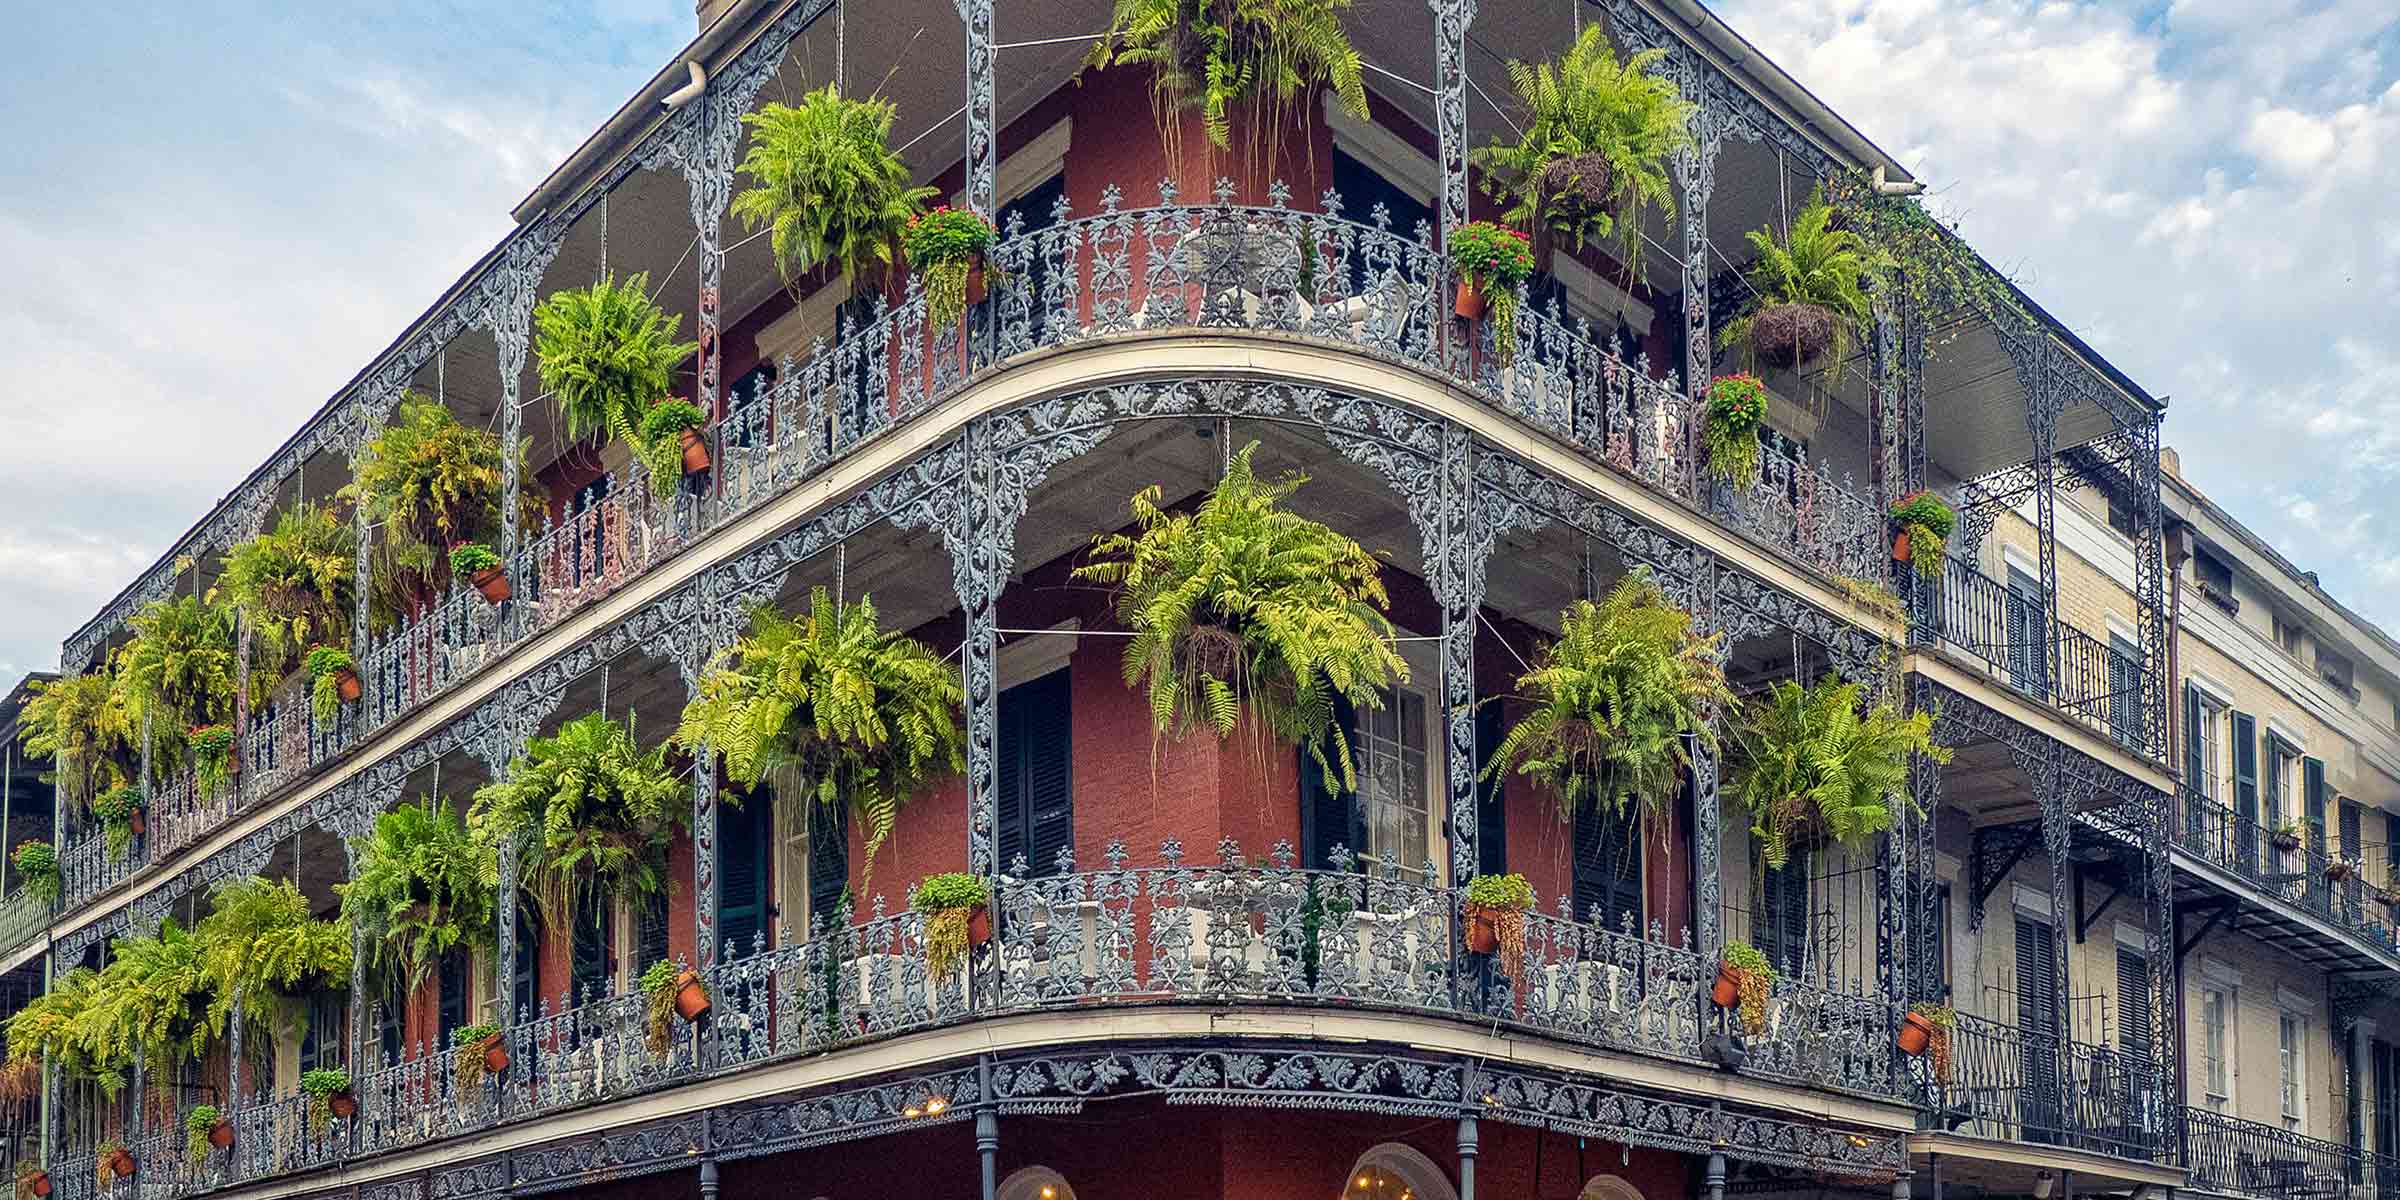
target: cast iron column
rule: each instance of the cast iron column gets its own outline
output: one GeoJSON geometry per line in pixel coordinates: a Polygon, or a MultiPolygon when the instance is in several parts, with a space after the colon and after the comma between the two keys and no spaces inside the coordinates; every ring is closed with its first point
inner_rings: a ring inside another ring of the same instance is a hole
{"type": "Polygon", "coordinates": [[[996,123],[994,25],[994,0],[956,0],[956,8],[965,26],[966,48],[964,65],[966,90],[965,191],[968,208],[988,219],[996,219],[996,123]]]}

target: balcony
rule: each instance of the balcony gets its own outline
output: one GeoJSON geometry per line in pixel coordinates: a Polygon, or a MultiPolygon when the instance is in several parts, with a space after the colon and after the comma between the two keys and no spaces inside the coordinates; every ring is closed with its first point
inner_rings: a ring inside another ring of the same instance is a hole
{"type": "Polygon", "coordinates": [[[2050,1145],[2134,1160],[2151,1160],[2171,1152],[2166,1095],[2156,1063],[2113,1048],[2069,1041],[2062,1055],[2057,1036],[1960,1013],[1952,1033],[1948,1076],[1942,1078],[1929,1057],[1914,1066],[1921,1089],[1921,1105],[1932,1128],[1969,1137],[2050,1145]]]}
{"type": "MultiPolygon", "coordinates": [[[[1459,944],[1462,889],[1422,884],[1415,873],[1298,870],[1286,845],[1262,863],[1224,842],[1210,863],[1191,862],[1169,841],[1152,866],[1128,866],[1122,842],[1107,848],[1107,868],[1026,879],[1023,861],[999,885],[992,941],[941,973],[928,964],[922,915],[875,908],[862,922],[821,925],[807,942],[728,953],[703,975],[714,1009],[698,1027],[675,1022],[663,1053],[650,1049],[639,991],[544,1005],[507,1030],[508,1071],[479,1080],[462,1078],[448,1049],[430,1047],[354,1075],[359,1115],[312,1130],[303,1096],[258,1097],[232,1106],[236,1145],[195,1172],[183,1167],[180,1128],[148,1137],[136,1146],[146,1196],[181,1195],[314,1169],[792,1059],[991,1018],[1056,1011],[1096,1020],[1113,1009],[1195,1006],[1287,1007],[1421,1017],[1720,1070],[1705,1050],[1724,1018],[1707,1000],[1717,964],[1660,933],[1613,932],[1560,916],[1528,913],[1523,961],[1512,977],[1498,956],[1473,955],[1459,944]]],[[[1898,1006],[1785,981],[1773,989],[1764,1032],[1746,1039],[1744,1075],[1896,1104],[1912,1097],[1893,1042],[1898,1006]]],[[[92,1145],[72,1137],[51,1171],[63,1200],[93,1197],[92,1145]]],[[[108,1123],[74,1115],[69,1127],[87,1132],[108,1123]]]]}
{"type": "Polygon", "coordinates": [[[2034,699],[2049,703],[2137,754],[2151,754],[2144,711],[2145,689],[2141,661],[2078,629],[2060,623],[2053,638],[2043,634],[2044,612],[2039,597],[2009,588],[1958,557],[1946,558],[1940,587],[1928,598],[1920,585],[1919,603],[1931,605],[1929,635],[1975,660],[1988,674],[2034,699]]]}
{"type": "Polygon", "coordinates": [[[2181,1109],[2189,1185],[2194,1190],[2272,1200],[2330,1200],[2400,1194],[2400,1160],[2383,1153],[2364,1151],[2188,1105],[2181,1109]]]}
{"type": "Polygon", "coordinates": [[[190,779],[152,779],[148,828],[122,857],[107,854],[96,829],[68,839],[61,857],[67,908],[83,905],[318,772],[537,636],[996,373],[1076,347],[1169,336],[1242,336],[1343,350],[1449,383],[1485,407],[1539,430],[1583,457],[1827,579],[1881,579],[1889,568],[1880,510],[1822,464],[1761,444],[1755,483],[1739,490],[1713,481],[1703,469],[1688,398],[1672,372],[1661,377],[1552,305],[1524,308],[1510,352],[1493,344],[1488,322],[1472,340],[1449,315],[1453,286],[1444,257],[1417,233],[1393,230],[1381,211],[1353,220],[1329,194],[1322,211],[1179,201],[1171,192],[1150,208],[1121,207],[1112,188],[1102,211],[1029,228],[1017,217],[991,252],[993,289],[958,329],[930,329],[917,284],[781,363],[772,385],[733,400],[706,436],[714,468],[705,486],[656,501],[639,464],[611,478],[599,503],[530,534],[509,563],[513,598],[495,607],[469,588],[369,639],[356,653],[365,696],[326,723],[313,719],[301,681],[292,681],[241,730],[239,787],[204,800],[190,779]]]}
{"type": "Polygon", "coordinates": [[[2243,897],[2266,899],[2274,903],[2244,908],[2243,927],[2269,937],[2315,964],[2335,969],[2360,966],[2388,967],[2400,953],[2400,930],[2394,918],[2400,894],[2367,881],[2362,863],[2326,853],[2321,837],[2283,834],[2186,787],[2176,813],[2175,849],[2239,881],[2244,897],[2179,879],[2177,906],[2182,909],[2203,911],[2243,897]]]}

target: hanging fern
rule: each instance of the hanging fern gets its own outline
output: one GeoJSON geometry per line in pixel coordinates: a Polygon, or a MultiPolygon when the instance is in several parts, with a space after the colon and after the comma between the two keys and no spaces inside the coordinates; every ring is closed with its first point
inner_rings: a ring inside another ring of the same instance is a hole
{"type": "MultiPolygon", "coordinates": [[[[366,508],[367,519],[382,530],[374,540],[375,584],[395,607],[420,610],[441,595],[450,580],[440,557],[447,548],[461,541],[494,540],[502,522],[501,498],[506,466],[500,438],[490,431],[461,423],[444,404],[413,392],[401,401],[393,420],[359,450],[354,479],[339,495],[366,508]]],[[[519,498],[527,513],[539,513],[539,500],[527,493],[519,498]]]]}
{"type": "Polygon", "coordinates": [[[1750,814],[1762,861],[1776,870],[1787,864],[1792,843],[1820,833],[1853,848],[1891,828],[1904,805],[1914,807],[1907,776],[1911,755],[1922,755],[1936,764],[1948,762],[1952,751],[1933,742],[1929,712],[1903,716],[1887,703],[1861,714],[1861,686],[1830,677],[1814,686],[1780,681],[1764,698],[1750,705],[1737,737],[1742,757],[1733,777],[1733,792],[1750,814]]]}
{"type": "Polygon", "coordinates": [[[127,718],[137,730],[149,718],[153,764],[164,773],[178,772],[188,760],[188,731],[192,726],[227,724],[234,718],[237,680],[233,610],[193,595],[146,603],[130,620],[133,637],[118,650],[117,684],[124,690],[127,718]]]}
{"type": "Polygon", "coordinates": [[[871,596],[840,605],[821,586],[812,591],[808,613],[795,621],[764,605],[751,610],[748,632],[704,674],[673,741],[689,749],[705,744],[721,754],[728,776],[744,785],[770,780],[778,794],[847,806],[865,828],[863,882],[871,877],[874,855],[890,834],[899,810],[936,781],[963,767],[964,735],[959,718],[963,695],[957,672],[919,641],[880,627],[871,596]]]}
{"type": "Polygon", "coordinates": [[[639,426],[650,404],[669,393],[674,370],[697,351],[699,343],[675,341],[682,317],[663,311],[649,294],[647,273],[637,273],[620,282],[612,275],[587,288],[567,288],[552,294],[534,312],[537,371],[541,386],[551,394],[569,441],[597,433],[621,440],[651,462],[639,426]]]}
{"type": "Polygon", "coordinates": [[[260,653],[258,662],[271,677],[288,671],[303,648],[317,643],[349,644],[356,586],[356,535],[353,523],[323,505],[306,505],[283,513],[271,531],[237,545],[227,555],[218,590],[249,618],[260,653]]]}
{"type": "Polygon", "coordinates": [[[356,865],[348,882],[335,884],[343,917],[363,938],[374,994],[405,993],[423,983],[442,956],[460,947],[490,946],[496,927],[497,858],[491,846],[472,837],[461,818],[430,795],[424,803],[404,803],[377,816],[373,830],[355,842],[356,865]]]}
{"type": "Polygon", "coordinates": [[[1346,111],[1363,120],[1368,116],[1361,57],[1344,30],[1343,17],[1353,0],[1116,0],[1109,28],[1087,57],[1087,65],[1102,68],[1114,63],[1149,67],[1153,72],[1153,106],[1160,127],[1172,147],[1182,111],[1198,109],[1207,138],[1218,150],[1230,149],[1233,105],[1258,100],[1250,160],[1274,162],[1282,131],[1302,116],[1313,88],[1328,86],[1346,111]]]}
{"type": "Polygon", "coordinates": [[[50,1065],[68,1079],[91,1081],[100,1085],[104,1093],[113,1098],[124,1084],[128,1063],[98,1059],[85,1035],[84,1015],[95,1006],[101,986],[100,972],[78,966],[53,980],[46,991],[26,1002],[6,1023],[7,1063],[15,1070],[28,1063],[50,1065]]]}
{"type": "Polygon", "coordinates": [[[1509,205],[1504,221],[1566,240],[1579,252],[1592,239],[1614,239],[1626,270],[1638,272],[1642,249],[1641,216],[1646,209],[1670,217],[1675,207],[1666,164],[1673,155],[1694,145],[1688,124],[1695,107],[1653,69],[1666,53],[1663,49],[1643,50],[1621,61],[1596,22],[1557,60],[1533,64],[1510,62],[1507,69],[1524,129],[1514,144],[1497,142],[1473,154],[1474,163],[1485,172],[1487,191],[1509,205]]]}
{"type": "Polygon", "coordinates": [[[54,769],[48,778],[55,784],[62,806],[88,808],[99,796],[129,782],[138,765],[138,726],[129,715],[125,695],[116,687],[113,669],[106,665],[90,673],[30,684],[30,696],[20,713],[21,738],[28,757],[49,757],[54,769]]]}
{"type": "Polygon", "coordinates": [[[563,928],[580,901],[593,896],[639,898],[661,894],[667,886],[666,852],[674,836],[689,825],[689,787],[665,765],[666,746],[641,751],[630,726],[595,711],[565,723],[555,737],[533,737],[500,781],[477,790],[466,824],[481,844],[494,850],[507,838],[531,838],[520,862],[520,882],[551,926],[563,928]]]}
{"type": "Polygon", "coordinates": [[[1757,257],[1747,276],[1755,298],[1743,315],[1726,324],[1715,338],[1720,349],[1748,343],[1757,352],[1791,360],[1783,365],[1802,366],[1827,350],[1836,362],[1847,356],[1849,345],[1873,320],[1872,305],[1864,289],[1867,277],[1882,260],[1854,232],[1833,225],[1833,212],[1818,191],[1813,193],[1780,238],[1772,228],[1745,233],[1757,257]]]}
{"type": "Polygon", "coordinates": [[[346,920],[316,920],[306,898],[292,881],[273,881],[255,876],[221,883],[210,894],[211,912],[194,927],[212,992],[210,1021],[223,1026],[237,1001],[247,1018],[279,1036],[296,1036],[305,1013],[300,1003],[310,990],[347,988],[352,970],[351,930],[346,920]]]}
{"type": "Polygon", "coordinates": [[[768,226],[772,251],[788,287],[792,288],[821,264],[832,263],[846,282],[863,269],[889,267],[902,232],[935,193],[932,187],[911,187],[909,168],[888,142],[898,108],[881,98],[849,99],[830,86],[805,95],[797,105],[770,103],[741,119],[751,130],[751,144],[738,169],[752,184],[733,198],[730,211],[750,230],[768,226]]]}
{"type": "Polygon", "coordinates": [[[210,986],[198,938],[171,919],[163,920],[156,935],[119,938],[112,943],[109,962],[101,971],[90,1003],[74,1018],[75,1035],[89,1059],[104,1068],[125,1069],[140,1061],[147,1078],[164,1086],[174,1079],[180,1065],[199,1061],[225,1029],[211,1002],[210,986]]]}
{"type": "Polygon", "coordinates": [[[1712,750],[1717,745],[1709,713],[1730,706],[1732,699],[1719,658],[1721,638],[1694,631],[1690,614],[1672,605],[1648,571],[1639,571],[1622,580],[1600,605],[1578,599],[1562,617],[1560,638],[1542,650],[1535,666],[1515,684],[1534,706],[1511,729],[1492,755],[1484,776],[1494,780],[1512,771],[1539,781],[1557,800],[1563,820],[1587,802],[1612,819],[1623,815],[1629,796],[1661,808],[1672,799],[1680,772],[1690,763],[1687,736],[1712,750]]]}
{"type": "Polygon", "coordinates": [[[1408,674],[1396,647],[1378,559],[1350,538],[1281,507],[1308,479],[1297,472],[1263,483],[1254,474],[1255,441],[1233,456],[1219,485],[1189,514],[1161,509],[1159,487],[1148,487],[1131,498],[1136,535],[1104,534],[1094,540],[1093,561],[1074,570],[1075,577],[1118,585],[1118,616],[1133,633],[1122,660],[1126,683],[1146,688],[1156,739],[1204,726],[1221,738],[1230,736],[1246,712],[1278,740],[1307,748],[1328,779],[1346,791],[1355,787],[1349,743],[1335,719],[1336,696],[1361,709],[1381,708],[1383,693],[1408,674]]]}

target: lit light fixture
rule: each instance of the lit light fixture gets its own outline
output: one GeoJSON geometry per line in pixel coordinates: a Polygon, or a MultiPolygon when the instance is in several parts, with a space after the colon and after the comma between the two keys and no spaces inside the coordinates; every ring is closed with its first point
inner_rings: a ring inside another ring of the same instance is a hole
{"type": "Polygon", "coordinates": [[[2054,1179],[2050,1172],[2045,1170],[2038,1173],[2032,1193],[2036,1200],[2047,1200],[2052,1194],[2054,1186],[2054,1179]]]}
{"type": "Polygon", "coordinates": [[[925,1106],[925,1110],[928,1115],[937,1115],[946,1110],[947,1106],[947,1101],[939,1096],[928,1100],[925,1106]]]}
{"type": "Polygon", "coordinates": [[[911,1105],[904,1108],[903,1112],[903,1116],[907,1118],[914,1118],[923,1115],[923,1110],[916,1105],[911,1105]]]}
{"type": "Polygon", "coordinates": [[[1053,1186],[1044,1184],[1040,1190],[1040,1195],[1043,1200],[1055,1200],[1056,1192],[1053,1186]]]}

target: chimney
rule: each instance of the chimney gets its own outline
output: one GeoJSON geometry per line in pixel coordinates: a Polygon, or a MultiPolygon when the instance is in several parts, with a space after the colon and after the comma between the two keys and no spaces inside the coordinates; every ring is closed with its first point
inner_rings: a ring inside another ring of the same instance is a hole
{"type": "Polygon", "coordinates": [[[735,4],[735,0],[694,0],[695,9],[699,30],[704,31],[735,4]]]}

